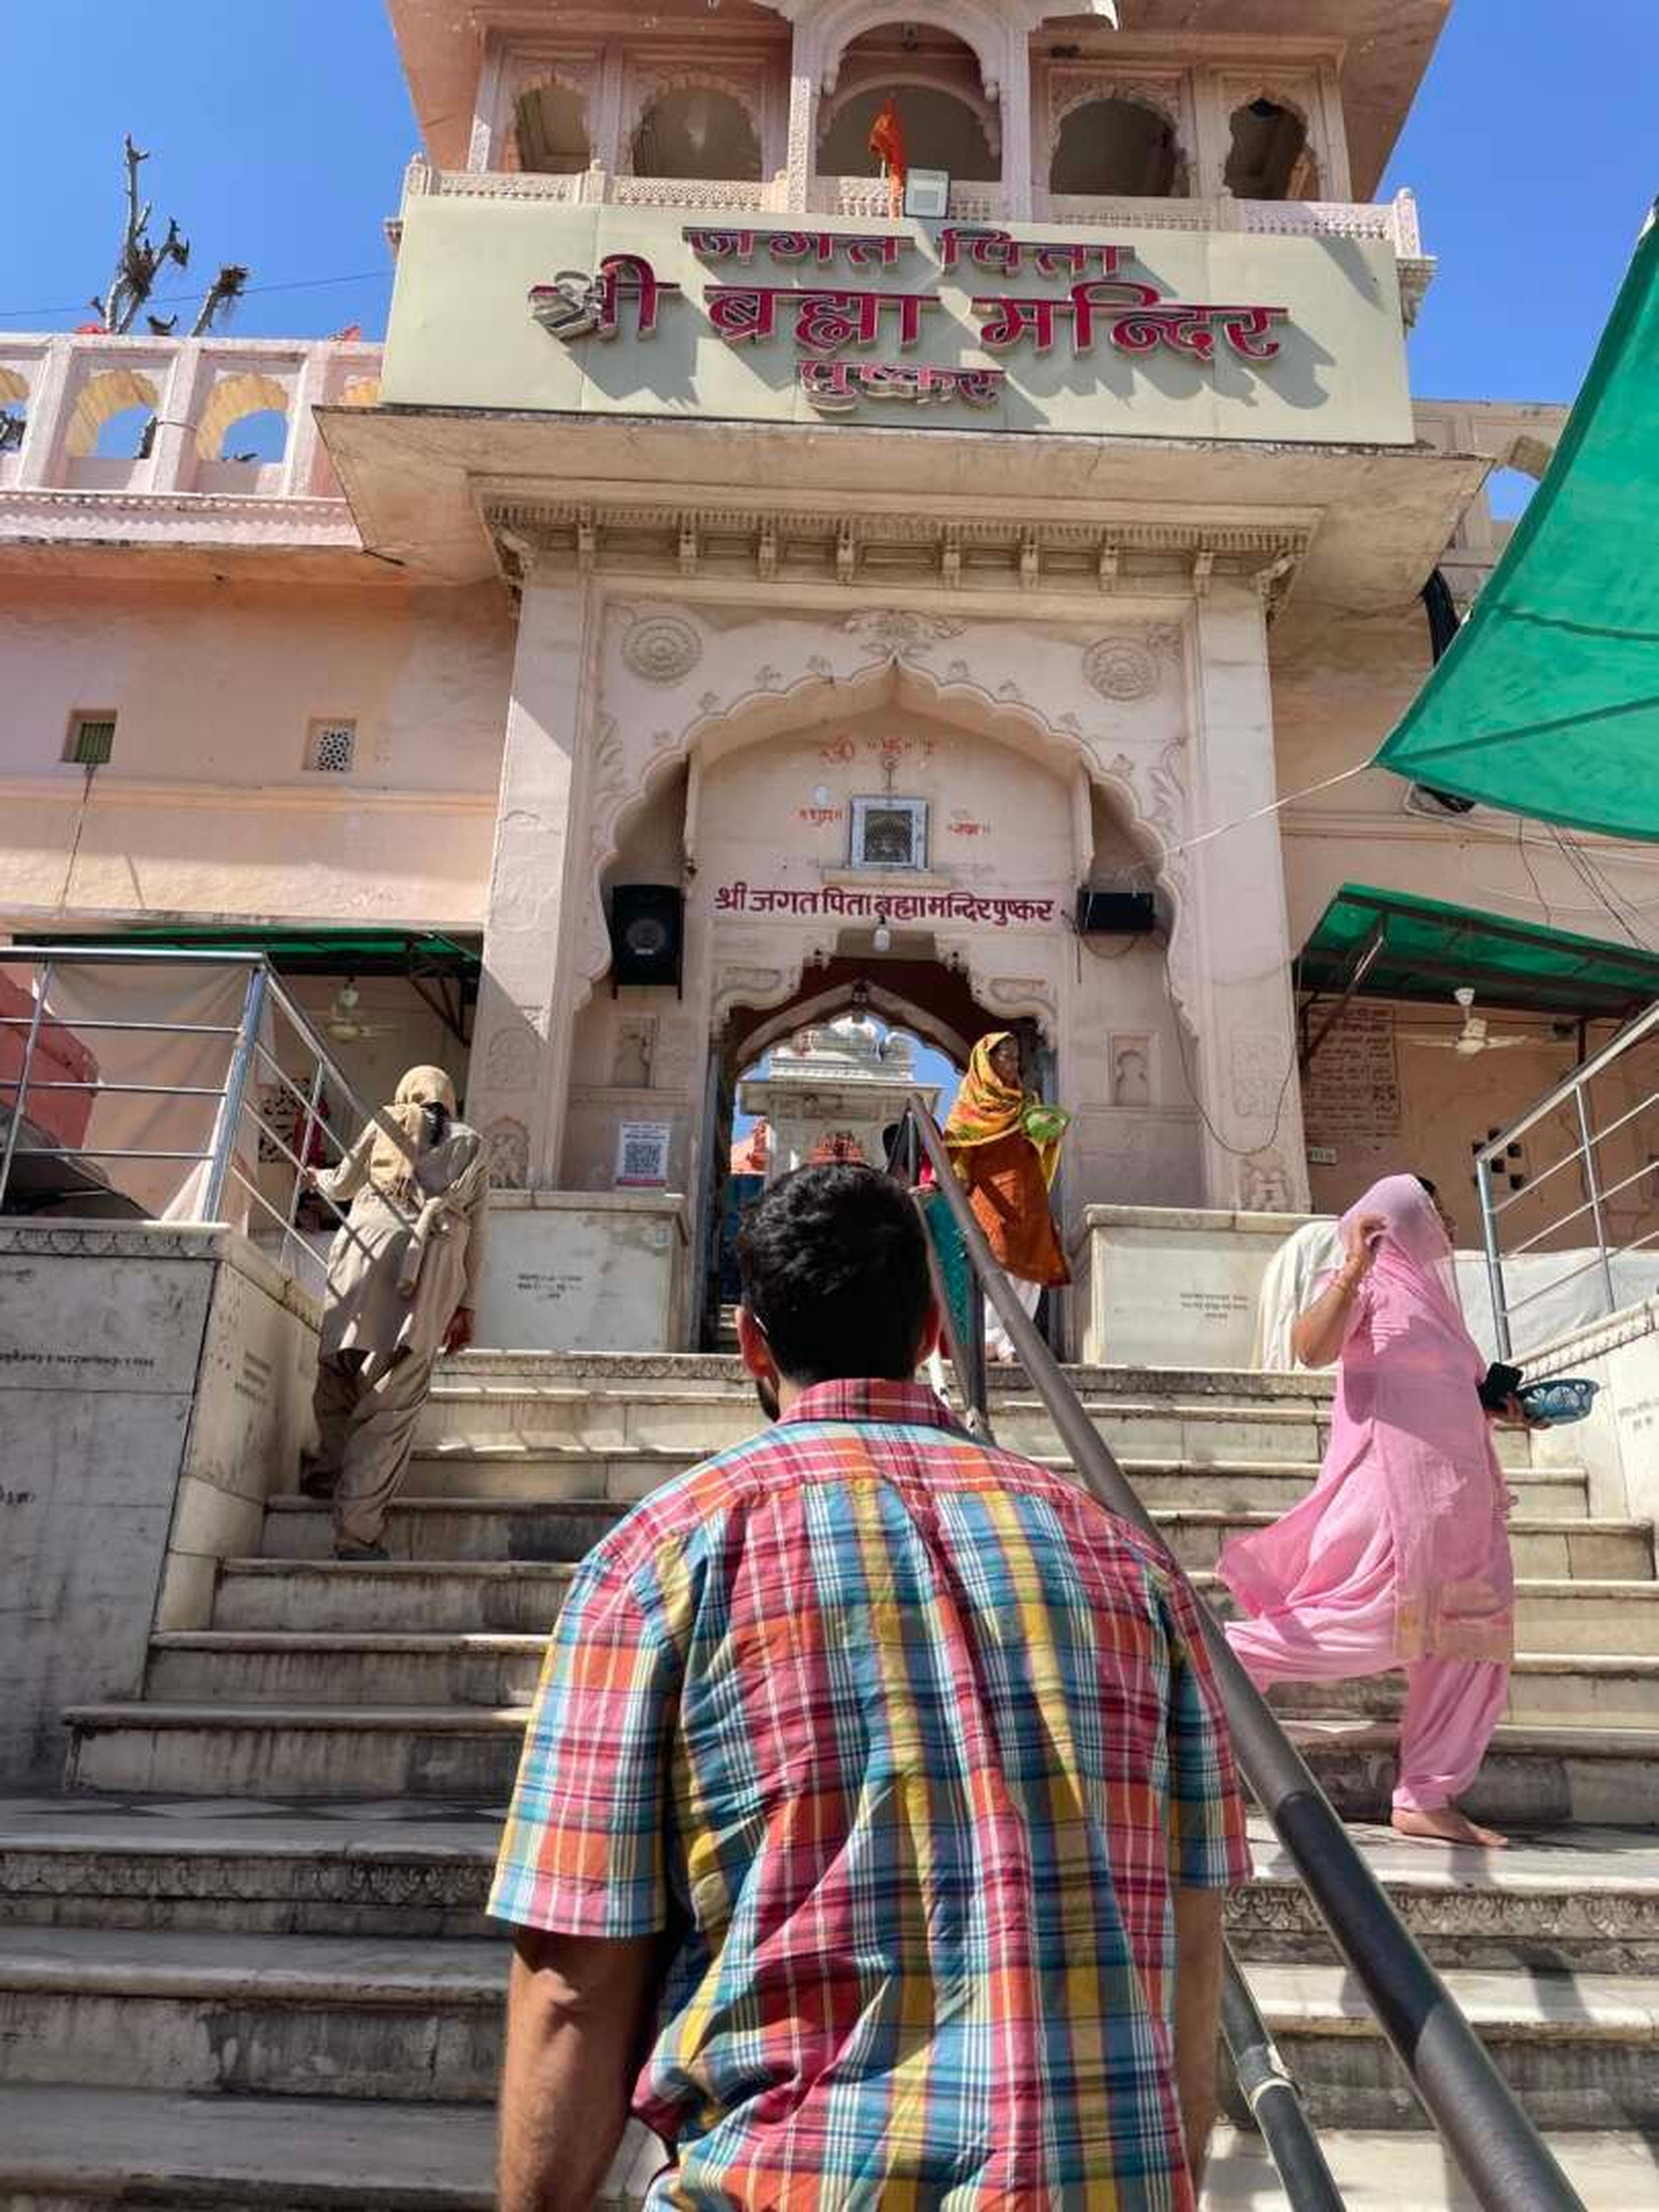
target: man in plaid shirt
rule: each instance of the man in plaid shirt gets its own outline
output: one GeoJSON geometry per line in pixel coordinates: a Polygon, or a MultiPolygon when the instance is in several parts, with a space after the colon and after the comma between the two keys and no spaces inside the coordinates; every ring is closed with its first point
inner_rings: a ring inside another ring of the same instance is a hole
{"type": "Polygon", "coordinates": [[[1235,1772],[1191,1598],[1164,1553],[1060,1476],[971,1439],[913,1376],[937,1334],[922,1230],[906,1193],[868,1168],[804,1169],[769,1192],[743,1230],[739,1345],[775,1427],[653,1493],[585,1560],[552,1638],[490,1905],[516,1932],[501,2106],[502,2212],[588,2205],[634,2110],[670,2147],[653,2204],[737,2209],[1101,2207],[1114,2212],[1192,2212],[1212,2115],[1223,1894],[1249,1870],[1235,1772]]]}

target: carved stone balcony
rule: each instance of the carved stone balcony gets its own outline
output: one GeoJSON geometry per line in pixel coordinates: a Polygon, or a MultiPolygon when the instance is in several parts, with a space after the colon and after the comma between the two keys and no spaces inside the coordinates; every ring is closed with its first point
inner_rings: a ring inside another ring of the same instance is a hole
{"type": "MultiPolygon", "coordinates": [[[[1035,221],[1063,229],[1077,226],[1373,240],[1389,245],[1397,260],[1406,320],[1412,323],[1433,273],[1434,263],[1423,251],[1414,197],[1403,189],[1392,200],[1378,203],[1241,200],[1224,194],[1215,198],[1109,198],[1038,193],[1035,221]]],[[[594,167],[569,174],[436,170],[417,155],[406,172],[405,195],[528,200],[558,204],[612,204],[742,215],[805,213],[866,221],[888,217],[888,190],[881,179],[858,176],[815,176],[810,182],[807,209],[792,207],[787,174],[768,180],[637,179],[594,167]]],[[[951,217],[960,222],[1006,221],[1008,198],[1001,184],[956,183],[951,190],[951,217]]]]}
{"type": "Polygon", "coordinates": [[[0,404],[15,425],[0,450],[0,541],[356,548],[358,537],[312,416],[315,405],[372,405],[378,398],[381,347],[360,342],[197,339],[78,335],[0,335],[0,404]],[[240,457],[237,428],[252,416],[283,417],[281,450],[270,458],[240,457]]]}

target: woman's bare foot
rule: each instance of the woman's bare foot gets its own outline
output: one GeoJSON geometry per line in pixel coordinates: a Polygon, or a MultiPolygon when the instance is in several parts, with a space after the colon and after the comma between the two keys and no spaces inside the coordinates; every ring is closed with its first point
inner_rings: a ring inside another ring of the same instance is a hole
{"type": "Polygon", "coordinates": [[[1509,1838],[1499,1832],[1480,1826],[1451,1805],[1428,1810],[1394,1808],[1391,1823],[1395,1832],[1413,1840],[1432,1840],[1483,1849],[1507,1848],[1509,1838]]]}

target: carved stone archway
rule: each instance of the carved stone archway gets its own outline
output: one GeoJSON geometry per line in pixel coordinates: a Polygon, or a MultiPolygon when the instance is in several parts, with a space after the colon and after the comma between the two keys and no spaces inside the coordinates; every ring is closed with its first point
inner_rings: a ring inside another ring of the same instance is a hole
{"type": "MultiPolygon", "coordinates": [[[[872,609],[845,617],[840,633],[854,645],[833,659],[811,647],[824,634],[802,623],[799,663],[792,670],[766,664],[729,697],[711,689],[697,693],[691,720],[676,732],[666,698],[664,723],[648,730],[633,714],[601,716],[590,804],[588,890],[579,957],[577,1012],[605,971],[611,956],[600,885],[632,823],[676,770],[694,757],[708,764],[745,747],[884,708],[900,708],[1032,757],[1063,779],[1081,768],[1107,799],[1130,842],[1152,872],[1168,933],[1170,989],[1179,1015],[1194,1032],[1199,1020],[1186,854],[1179,849],[1188,830],[1186,750],[1179,738],[1137,760],[1106,732],[1090,731],[1069,708],[1054,714],[1009,678],[992,691],[962,659],[933,665],[965,623],[904,610],[872,609]]],[[[619,655],[652,685],[691,690],[704,653],[699,626],[685,611],[653,606],[620,609],[628,623],[619,655]],[[629,647],[648,632],[650,658],[629,647]]],[[[1104,634],[1084,654],[1090,683],[1107,699],[1130,699],[1177,650],[1176,632],[1144,628],[1104,634]]]]}

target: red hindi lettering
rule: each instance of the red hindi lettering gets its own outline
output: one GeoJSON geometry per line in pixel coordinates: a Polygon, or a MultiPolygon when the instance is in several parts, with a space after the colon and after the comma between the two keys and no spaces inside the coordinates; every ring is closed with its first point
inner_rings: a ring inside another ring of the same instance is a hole
{"type": "Polygon", "coordinates": [[[730,344],[769,338],[775,334],[777,299],[799,296],[787,289],[756,285],[730,286],[707,286],[704,295],[712,325],[721,338],[730,344]]]}

